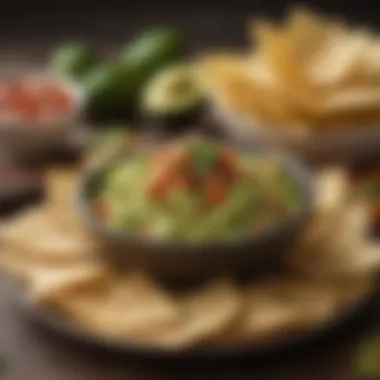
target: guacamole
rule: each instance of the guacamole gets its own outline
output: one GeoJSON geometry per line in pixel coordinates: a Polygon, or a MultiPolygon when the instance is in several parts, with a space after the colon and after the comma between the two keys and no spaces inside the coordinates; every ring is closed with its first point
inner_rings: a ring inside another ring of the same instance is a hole
{"type": "Polygon", "coordinates": [[[224,240],[246,234],[257,233],[282,220],[299,209],[299,198],[296,184],[283,169],[277,158],[267,155],[240,152],[231,147],[209,140],[197,140],[179,144],[172,144],[153,152],[141,152],[132,158],[119,163],[108,170],[94,204],[99,216],[114,226],[155,238],[192,242],[224,240]]]}

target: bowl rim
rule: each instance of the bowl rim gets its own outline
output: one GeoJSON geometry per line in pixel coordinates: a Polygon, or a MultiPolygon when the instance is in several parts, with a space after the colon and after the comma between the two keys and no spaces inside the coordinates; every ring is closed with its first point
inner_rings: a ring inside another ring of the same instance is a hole
{"type": "Polygon", "coordinates": [[[317,132],[306,128],[301,130],[281,129],[278,125],[266,123],[257,119],[245,117],[225,108],[214,105],[209,112],[209,117],[218,125],[218,129],[225,135],[238,142],[245,141],[250,141],[253,143],[259,143],[288,150],[307,161],[311,158],[326,164],[338,161],[352,161],[352,156],[366,155],[368,151],[377,151],[380,143],[380,133],[379,122],[351,125],[346,128],[317,132]]]}
{"type": "MultiPolygon", "coordinates": [[[[89,201],[88,192],[88,187],[92,181],[97,180],[101,176],[114,164],[128,159],[134,152],[130,154],[124,152],[96,167],[85,170],[82,174],[78,182],[75,197],[76,208],[85,225],[96,231],[96,233],[105,234],[112,240],[123,241],[127,241],[135,245],[150,248],[158,248],[173,251],[188,249],[210,250],[232,248],[240,246],[244,246],[255,241],[260,242],[269,239],[274,239],[283,232],[291,229],[299,223],[306,221],[312,212],[315,196],[312,174],[301,161],[289,154],[280,150],[266,147],[249,145],[221,141],[219,142],[234,146],[241,150],[255,154],[263,155],[268,154],[277,156],[279,161],[283,163],[286,170],[300,187],[303,207],[297,212],[287,217],[282,221],[275,223],[263,233],[242,234],[227,240],[214,240],[191,243],[184,241],[177,241],[148,236],[144,236],[127,229],[123,229],[111,226],[97,217],[94,213],[89,201]]],[[[162,142],[153,145],[163,146],[162,142]]],[[[169,144],[166,141],[164,145],[169,144]]]]}

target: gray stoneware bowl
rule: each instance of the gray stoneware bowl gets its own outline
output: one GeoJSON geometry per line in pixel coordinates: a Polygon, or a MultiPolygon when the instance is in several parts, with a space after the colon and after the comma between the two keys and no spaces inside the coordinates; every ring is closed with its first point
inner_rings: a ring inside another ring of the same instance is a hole
{"type": "MultiPolygon", "coordinates": [[[[144,237],[131,231],[118,229],[109,225],[97,217],[92,209],[90,200],[97,194],[105,173],[115,162],[115,159],[84,174],[78,186],[77,203],[78,210],[85,226],[101,244],[101,253],[109,260],[118,267],[133,266],[146,270],[160,279],[171,282],[195,281],[215,275],[221,275],[226,274],[240,276],[251,275],[279,262],[283,256],[287,253],[311,215],[313,200],[312,180],[307,169],[291,156],[281,153],[277,153],[284,169],[294,180],[299,186],[300,200],[301,204],[300,211],[269,228],[265,232],[241,236],[229,241],[195,244],[181,243],[144,237]]],[[[258,149],[251,148],[248,150],[255,154],[264,154],[269,152],[258,149]]],[[[116,160],[128,160],[131,156],[123,155],[116,160]]]]}

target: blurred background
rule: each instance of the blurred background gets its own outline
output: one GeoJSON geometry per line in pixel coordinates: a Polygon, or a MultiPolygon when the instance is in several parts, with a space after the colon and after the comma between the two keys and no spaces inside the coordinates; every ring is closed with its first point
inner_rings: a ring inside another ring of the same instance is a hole
{"type": "MultiPolygon", "coordinates": [[[[119,1],[115,0],[96,2],[70,0],[54,2],[43,0],[23,1],[2,0],[1,4],[0,49],[3,59],[22,58],[25,54],[30,59],[38,60],[45,54],[49,46],[70,39],[88,40],[97,44],[102,49],[106,51],[124,42],[137,30],[149,25],[169,22],[180,25],[186,32],[196,48],[212,46],[223,46],[227,44],[242,44],[245,39],[245,31],[242,26],[246,20],[253,16],[262,15],[279,16],[291,5],[303,3],[287,0],[248,1],[244,0],[226,1],[206,0],[181,1],[167,0],[156,1],[150,0],[119,1]]],[[[303,2],[319,10],[324,10],[331,14],[337,14],[360,23],[379,24],[380,3],[365,1],[315,0],[303,2]]]]}

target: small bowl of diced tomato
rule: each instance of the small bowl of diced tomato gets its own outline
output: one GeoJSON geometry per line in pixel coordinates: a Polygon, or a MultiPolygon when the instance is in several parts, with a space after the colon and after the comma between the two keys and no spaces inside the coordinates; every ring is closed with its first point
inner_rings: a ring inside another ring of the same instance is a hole
{"type": "Polygon", "coordinates": [[[83,108],[83,99],[82,92],[78,85],[60,77],[49,74],[31,74],[7,77],[0,80],[0,135],[3,141],[5,140],[16,148],[21,146],[25,148],[37,147],[47,148],[52,144],[56,144],[63,141],[73,129],[77,127],[83,108]]]}

